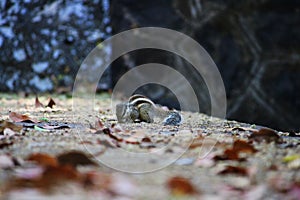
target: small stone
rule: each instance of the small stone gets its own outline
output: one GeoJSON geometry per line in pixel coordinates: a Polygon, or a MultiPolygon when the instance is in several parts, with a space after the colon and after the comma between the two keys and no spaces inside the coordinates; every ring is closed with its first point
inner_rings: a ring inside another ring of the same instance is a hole
{"type": "Polygon", "coordinates": [[[182,158],[178,159],[175,163],[177,165],[190,165],[194,163],[195,159],[193,158],[182,158]]]}
{"type": "Polygon", "coordinates": [[[25,49],[17,49],[19,50],[15,50],[13,53],[13,55],[14,59],[18,61],[19,62],[24,61],[26,58],[26,54],[24,50],[25,49]]]}
{"type": "Polygon", "coordinates": [[[40,62],[38,63],[34,63],[32,66],[32,67],[34,71],[34,72],[38,73],[42,73],[49,65],[49,63],[47,62],[40,62]]]}

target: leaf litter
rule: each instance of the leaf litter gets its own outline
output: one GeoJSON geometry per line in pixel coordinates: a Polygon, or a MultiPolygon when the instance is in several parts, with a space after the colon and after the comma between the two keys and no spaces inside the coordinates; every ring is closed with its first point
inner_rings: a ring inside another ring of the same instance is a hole
{"type": "MultiPolygon", "coordinates": [[[[111,117],[103,117],[107,109],[101,108],[102,112],[93,125],[83,133],[91,136],[78,143],[97,147],[100,156],[108,149],[112,151],[116,148],[131,148],[142,149],[147,152],[157,149],[175,139],[174,145],[168,148],[164,153],[173,153],[177,152],[176,148],[182,148],[181,139],[177,136],[182,130],[194,132],[195,137],[185,156],[181,158],[177,162],[163,171],[170,177],[164,180],[165,186],[155,185],[159,196],[159,191],[168,190],[172,196],[193,195],[199,197],[207,192],[207,187],[215,185],[208,180],[217,180],[219,186],[210,188],[211,193],[205,195],[220,194],[238,195],[249,198],[256,192],[263,196],[269,195],[271,190],[281,197],[282,193],[290,197],[297,196],[299,192],[299,180],[288,173],[296,173],[299,168],[299,152],[297,140],[293,140],[293,145],[287,149],[281,149],[270,156],[274,163],[268,167],[262,167],[256,163],[265,158],[268,152],[275,151],[269,146],[274,143],[276,148],[282,143],[290,145],[290,138],[282,137],[283,133],[265,128],[255,129],[247,125],[230,122],[224,126],[216,127],[205,126],[196,120],[192,121],[187,116],[185,123],[176,130],[160,127],[155,124],[132,124],[125,126],[121,126],[111,117]],[[214,138],[214,132],[219,132],[221,136],[217,143],[209,154],[203,158],[198,158],[194,156],[203,146],[208,145],[203,143],[206,136],[214,138]],[[275,179],[266,181],[263,177],[270,172],[286,174],[288,184],[280,189],[280,181],[274,185],[275,179]],[[225,182],[232,177],[232,182],[225,182]],[[189,178],[183,177],[193,177],[193,181],[189,178]],[[267,192],[266,188],[272,189],[267,192]],[[211,178],[205,180],[207,176],[211,178]]],[[[92,156],[78,150],[64,150],[57,154],[33,153],[26,158],[16,171],[24,170],[16,175],[6,185],[11,191],[17,189],[28,188],[40,190],[47,193],[63,189],[66,183],[74,183],[87,191],[94,190],[100,191],[101,197],[127,197],[135,199],[134,194],[138,187],[130,181],[135,178],[112,173],[106,173],[101,166],[95,164],[92,156]]],[[[1,121],[0,128],[3,137],[5,128],[9,128],[5,132],[7,136],[0,139],[0,149],[6,151],[22,140],[11,140],[7,138],[14,138],[29,128],[36,126],[49,131],[44,134],[49,136],[57,131],[63,135],[66,130],[75,128],[70,122],[53,121],[51,116],[47,116],[48,121],[41,120],[41,116],[35,115],[49,111],[45,110],[35,110],[31,116],[21,114],[12,116],[11,121],[1,121]],[[8,131],[9,129],[16,133],[8,131]],[[21,120],[16,122],[13,120],[21,120]]],[[[16,168],[15,157],[8,154],[0,154],[3,161],[2,165],[3,169],[10,168],[16,168]]],[[[20,111],[16,109],[16,113],[32,113],[25,110],[20,111]]],[[[38,108],[45,108],[37,98],[39,104],[38,108]]],[[[163,177],[157,177],[154,172],[152,176],[158,179],[163,177]]],[[[59,103],[58,109],[63,105],[59,103]]],[[[25,134],[24,138],[30,137],[25,134]]],[[[145,195],[149,194],[144,190],[145,195]]]]}

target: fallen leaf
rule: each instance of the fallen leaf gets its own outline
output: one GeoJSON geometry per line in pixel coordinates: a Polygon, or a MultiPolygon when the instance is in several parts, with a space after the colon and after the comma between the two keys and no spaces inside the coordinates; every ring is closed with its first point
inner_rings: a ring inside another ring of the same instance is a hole
{"type": "Polygon", "coordinates": [[[67,165],[63,165],[65,166],[48,166],[43,173],[41,179],[39,180],[39,184],[41,184],[41,186],[49,186],[54,183],[54,184],[60,182],[64,180],[76,180],[78,179],[80,174],[71,166],[67,165]]]}
{"type": "Polygon", "coordinates": [[[131,138],[124,139],[125,143],[130,144],[139,145],[140,143],[139,139],[133,137],[129,137],[131,138]]]}
{"type": "Polygon", "coordinates": [[[39,102],[38,96],[36,96],[35,101],[35,108],[45,107],[44,106],[40,101],[39,102]]]}
{"type": "Polygon", "coordinates": [[[74,151],[76,150],[64,153],[63,153],[57,156],[57,159],[60,165],[70,165],[75,167],[79,165],[97,165],[94,161],[89,158],[86,154],[80,151],[74,151]]]}
{"type": "Polygon", "coordinates": [[[198,193],[198,192],[191,182],[187,179],[183,177],[179,176],[177,176],[170,178],[167,182],[167,186],[173,195],[193,195],[198,193]]]}
{"type": "Polygon", "coordinates": [[[289,155],[284,157],[283,160],[283,162],[288,162],[286,163],[291,162],[295,160],[300,159],[300,155],[298,154],[292,154],[294,155],[289,155]]]}
{"type": "Polygon", "coordinates": [[[34,153],[30,155],[29,155],[26,160],[35,162],[39,165],[44,166],[57,166],[58,164],[58,162],[56,158],[50,155],[43,153],[34,153]]]}
{"type": "Polygon", "coordinates": [[[140,143],[140,148],[155,148],[156,147],[155,143],[153,143],[151,139],[149,137],[146,137],[142,138],[142,139],[140,143]]]}
{"type": "Polygon", "coordinates": [[[55,101],[51,98],[50,97],[48,104],[45,106],[48,107],[53,108],[54,105],[56,105],[55,101]]]}
{"type": "Polygon", "coordinates": [[[15,122],[26,122],[24,121],[28,122],[37,123],[37,120],[31,118],[27,115],[19,114],[15,112],[10,112],[9,115],[10,119],[14,121],[15,122]]]}
{"type": "Polygon", "coordinates": [[[69,181],[78,182],[81,180],[81,174],[76,171],[72,166],[66,165],[68,166],[47,166],[42,173],[37,177],[33,176],[32,179],[24,178],[20,178],[12,179],[10,183],[9,184],[8,189],[11,190],[19,188],[37,188],[45,192],[50,192],[52,188],[56,188],[60,185],[65,184],[65,182],[69,181]]]}
{"type": "Polygon", "coordinates": [[[23,127],[19,125],[17,125],[11,122],[5,121],[7,120],[4,120],[0,121],[0,134],[3,133],[4,129],[8,128],[12,130],[12,131],[19,132],[21,131],[23,127]]]}
{"type": "Polygon", "coordinates": [[[257,152],[257,151],[252,145],[247,143],[246,141],[240,140],[236,140],[233,144],[232,148],[229,148],[224,151],[223,155],[216,155],[214,158],[214,160],[233,160],[244,161],[245,159],[246,158],[241,158],[240,155],[241,151],[243,153],[249,153],[251,154],[257,152]]]}
{"type": "Polygon", "coordinates": [[[152,142],[150,138],[149,137],[145,137],[143,138],[142,138],[141,142],[151,143],[152,142]]]}
{"type": "Polygon", "coordinates": [[[98,119],[97,121],[96,119],[95,126],[96,127],[92,127],[96,130],[102,130],[104,128],[104,124],[98,119]]]}
{"type": "Polygon", "coordinates": [[[113,134],[110,128],[104,128],[102,130],[98,130],[98,131],[94,133],[96,134],[101,134],[103,133],[107,135],[114,140],[116,140],[118,142],[122,142],[123,140],[124,139],[113,134]]]}
{"type": "Polygon", "coordinates": [[[279,135],[273,129],[267,128],[262,128],[258,131],[256,131],[252,133],[249,137],[249,139],[251,139],[255,141],[260,142],[265,141],[269,143],[273,141],[277,143],[281,142],[281,139],[279,135]]]}
{"type": "Polygon", "coordinates": [[[193,149],[199,147],[201,147],[203,144],[204,137],[202,136],[198,136],[197,138],[193,139],[193,141],[191,145],[190,144],[189,149],[193,149]]]}
{"type": "Polygon", "coordinates": [[[214,160],[238,160],[240,159],[239,156],[238,152],[231,149],[226,149],[222,155],[216,155],[214,158],[214,160]]]}
{"type": "Polygon", "coordinates": [[[254,153],[258,151],[252,146],[253,145],[247,143],[246,141],[240,140],[236,140],[233,145],[232,150],[240,152],[250,153],[254,153]]]}
{"type": "Polygon", "coordinates": [[[248,174],[247,169],[242,167],[232,166],[226,166],[226,168],[218,173],[218,174],[222,175],[231,174],[235,174],[243,176],[247,176],[248,174]]]}

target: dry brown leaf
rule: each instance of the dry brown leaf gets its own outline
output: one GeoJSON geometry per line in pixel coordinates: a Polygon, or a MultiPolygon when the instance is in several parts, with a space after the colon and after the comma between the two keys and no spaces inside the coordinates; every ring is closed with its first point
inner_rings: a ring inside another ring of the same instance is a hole
{"type": "Polygon", "coordinates": [[[14,121],[15,122],[26,122],[24,121],[28,122],[37,123],[37,120],[33,119],[26,115],[21,114],[14,112],[10,112],[9,115],[10,119],[14,121]]]}
{"type": "Polygon", "coordinates": [[[40,101],[39,102],[38,96],[36,96],[35,101],[35,108],[45,107],[44,106],[40,101]]]}
{"type": "Polygon", "coordinates": [[[123,138],[119,137],[118,136],[113,134],[110,128],[104,128],[102,130],[98,130],[98,131],[94,133],[96,134],[101,134],[103,133],[107,135],[112,139],[118,142],[122,142],[123,140],[123,138]]]}
{"type": "Polygon", "coordinates": [[[268,128],[261,128],[260,130],[252,133],[249,137],[249,139],[251,139],[255,141],[260,142],[265,141],[269,143],[273,141],[277,143],[281,142],[281,138],[280,137],[277,133],[277,132],[272,129],[268,128]]]}
{"type": "Polygon", "coordinates": [[[151,139],[149,137],[146,137],[142,138],[142,139],[140,143],[140,147],[143,148],[155,148],[156,147],[155,143],[153,143],[151,139]]]}
{"type": "Polygon", "coordinates": [[[42,174],[40,176],[31,178],[32,179],[26,178],[20,178],[12,179],[10,183],[8,185],[8,190],[11,190],[19,188],[37,188],[45,192],[50,192],[53,187],[56,187],[63,184],[67,181],[81,181],[81,174],[76,171],[76,169],[71,166],[67,165],[68,166],[47,166],[44,170],[42,174]]]}
{"type": "Polygon", "coordinates": [[[34,186],[46,192],[47,192],[53,188],[51,187],[56,187],[63,184],[67,181],[80,181],[81,179],[81,174],[76,171],[72,166],[67,165],[65,166],[50,166],[46,168],[41,177],[35,180],[32,180],[34,184],[32,185],[34,186]]]}
{"type": "Polygon", "coordinates": [[[151,143],[152,142],[150,138],[149,137],[145,137],[143,138],[142,138],[141,142],[151,143]]]}
{"type": "Polygon", "coordinates": [[[138,145],[140,144],[140,142],[138,138],[130,137],[126,139],[124,139],[125,143],[129,144],[133,144],[138,145]]]}
{"type": "Polygon", "coordinates": [[[203,145],[203,141],[204,137],[202,136],[198,136],[197,138],[193,139],[193,141],[191,145],[190,144],[189,149],[193,149],[199,147],[201,147],[203,145]]]}
{"type": "Polygon", "coordinates": [[[60,165],[70,165],[75,167],[79,165],[98,165],[92,160],[91,160],[89,156],[84,153],[80,151],[74,151],[76,150],[64,153],[63,153],[57,156],[57,159],[60,165]]]}
{"type": "Polygon", "coordinates": [[[51,98],[50,97],[48,104],[45,106],[48,107],[53,108],[54,105],[56,105],[55,101],[51,98]]]}
{"type": "Polygon", "coordinates": [[[214,158],[214,160],[239,160],[241,161],[239,157],[239,153],[237,151],[233,150],[230,148],[228,149],[226,149],[222,155],[216,155],[214,158]]]}
{"type": "Polygon", "coordinates": [[[246,141],[240,140],[236,140],[233,145],[232,148],[229,148],[224,151],[223,155],[218,155],[214,157],[214,160],[235,160],[242,161],[246,160],[244,158],[240,158],[240,153],[252,153],[250,154],[257,152],[257,151],[252,145],[247,143],[246,141]]]}
{"type": "Polygon", "coordinates": [[[193,195],[198,193],[198,192],[192,183],[187,179],[183,177],[179,176],[175,176],[175,177],[170,178],[167,183],[167,186],[173,195],[193,195]]]}
{"type": "Polygon", "coordinates": [[[258,152],[257,151],[252,145],[247,143],[246,141],[240,140],[236,140],[233,145],[232,150],[239,152],[252,153],[258,152]]]}
{"type": "Polygon", "coordinates": [[[95,121],[95,127],[92,127],[96,130],[101,130],[106,127],[104,125],[99,119],[95,121]]]}
{"type": "Polygon", "coordinates": [[[49,183],[52,182],[56,182],[64,179],[69,180],[76,180],[79,176],[80,175],[72,166],[66,165],[64,166],[51,166],[47,167],[45,171],[43,172],[42,177],[40,180],[40,181],[49,183]]]}
{"type": "Polygon", "coordinates": [[[248,174],[248,172],[246,168],[234,166],[226,166],[226,168],[218,173],[218,174],[222,175],[231,174],[235,174],[243,176],[247,176],[248,174]]]}
{"type": "Polygon", "coordinates": [[[12,130],[12,131],[19,132],[21,131],[23,127],[19,125],[17,125],[11,122],[9,122],[5,120],[1,121],[0,122],[0,133],[3,133],[4,129],[8,128],[12,130]]]}
{"type": "Polygon", "coordinates": [[[27,159],[25,160],[32,161],[33,161],[40,165],[45,167],[46,166],[50,166],[55,167],[53,166],[58,166],[58,162],[56,158],[50,155],[43,153],[35,153],[30,155],[29,155],[27,159]]]}

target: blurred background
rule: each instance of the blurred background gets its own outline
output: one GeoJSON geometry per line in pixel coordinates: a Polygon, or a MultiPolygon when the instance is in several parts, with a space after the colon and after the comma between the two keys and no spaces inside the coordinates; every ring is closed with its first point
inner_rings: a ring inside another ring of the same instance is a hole
{"type": "MultiPolygon", "coordinates": [[[[158,1],[143,0],[0,0],[0,92],[44,93],[42,92],[61,93],[71,92],[75,77],[80,65],[89,52],[105,39],[117,33],[129,29],[148,26],[163,27],[179,31],[188,35],[194,39],[205,48],[217,65],[224,81],[227,95],[227,118],[239,121],[264,125],[280,130],[299,131],[300,125],[300,1],[294,0],[246,0],[242,1],[228,0],[164,0],[158,1]]],[[[194,87],[201,106],[201,112],[210,114],[210,101],[208,91],[200,75],[183,59],[168,52],[152,49],[143,49],[122,56],[113,63],[101,79],[98,85],[98,91],[110,91],[123,74],[137,65],[152,62],[162,63],[173,67],[186,77],[194,87]]],[[[178,103],[172,92],[162,86],[151,84],[139,88],[137,92],[145,94],[152,98],[155,102],[175,108],[179,107],[178,103]]]]}

